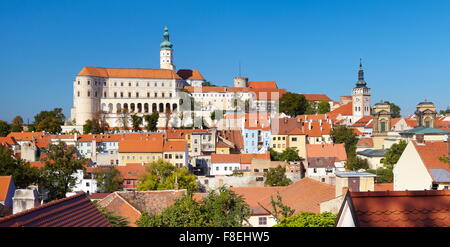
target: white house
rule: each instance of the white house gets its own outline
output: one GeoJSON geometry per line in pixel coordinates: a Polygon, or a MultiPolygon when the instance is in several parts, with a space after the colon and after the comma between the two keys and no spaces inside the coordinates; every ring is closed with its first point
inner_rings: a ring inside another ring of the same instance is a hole
{"type": "Polygon", "coordinates": [[[440,160],[440,157],[449,157],[450,150],[448,142],[427,142],[419,139],[416,141],[410,141],[404,151],[394,168],[393,172],[394,176],[394,190],[425,190],[436,189],[441,190],[450,188],[450,166],[446,163],[440,160]]]}
{"type": "Polygon", "coordinates": [[[233,174],[233,170],[234,171],[240,170],[241,164],[241,159],[240,154],[212,154],[211,157],[211,166],[210,175],[229,175],[233,174]]]}

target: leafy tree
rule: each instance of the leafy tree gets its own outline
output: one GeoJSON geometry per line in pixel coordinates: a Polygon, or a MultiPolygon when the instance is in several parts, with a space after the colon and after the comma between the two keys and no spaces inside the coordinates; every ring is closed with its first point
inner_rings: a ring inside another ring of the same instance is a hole
{"type": "Polygon", "coordinates": [[[212,121],[213,120],[221,120],[223,117],[225,113],[224,109],[223,111],[216,110],[210,113],[212,114],[210,116],[212,121]]]}
{"type": "Polygon", "coordinates": [[[329,212],[319,213],[302,212],[300,214],[282,219],[280,223],[274,226],[277,227],[334,227],[336,220],[337,216],[329,212]]]}
{"type": "Polygon", "coordinates": [[[278,158],[279,161],[284,161],[289,162],[298,161],[300,160],[300,156],[299,156],[297,151],[295,149],[291,148],[286,148],[280,155],[278,158]]]}
{"type": "Polygon", "coordinates": [[[61,132],[61,127],[64,123],[65,117],[63,113],[62,112],[62,108],[55,108],[51,111],[42,111],[34,117],[34,123],[30,126],[31,128],[30,129],[34,131],[44,131],[52,133],[57,133],[61,132]]]}
{"type": "Polygon", "coordinates": [[[165,190],[174,189],[175,183],[177,183],[179,189],[186,189],[190,192],[194,192],[197,188],[197,184],[196,177],[188,169],[184,167],[180,168],[175,166],[168,162],[161,159],[147,165],[145,168],[146,173],[141,175],[139,179],[140,183],[136,189],[141,191],[150,190],[165,190]]]}
{"type": "Polygon", "coordinates": [[[155,110],[152,114],[148,115],[144,115],[144,119],[146,123],[146,126],[147,130],[153,132],[157,130],[157,125],[159,117],[159,113],[156,111],[155,110]]]}
{"type": "Polygon", "coordinates": [[[370,169],[366,171],[377,175],[377,177],[375,177],[375,183],[392,183],[393,181],[393,169],[391,168],[387,168],[381,167],[377,169],[370,169]]]}
{"type": "Polygon", "coordinates": [[[107,208],[97,205],[97,207],[101,213],[105,216],[113,227],[128,227],[129,225],[129,221],[125,218],[121,216],[114,215],[113,212],[109,211],[107,208]]]}
{"type": "Polygon", "coordinates": [[[269,148],[270,155],[271,161],[279,161],[279,159],[280,153],[275,151],[273,148],[269,148]]]}
{"type": "Polygon", "coordinates": [[[0,137],[4,137],[8,135],[10,132],[11,127],[6,121],[0,120],[0,137]]]}
{"type": "Polygon", "coordinates": [[[127,128],[128,130],[129,112],[128,108],[119,108],[121,109],[117,109],[118,120],[119,124],[126,130],[127,128]]]}
{"type": "Polygon", "coordinates": [[[358,139],[352,129],[348,128],[344,125],[340,125],[332,129],[330,135],[334,143],[338,144],[343,143],[345,144],[345,149],[347,153],[348,157],[352,157],[356,156],[356,145],[358,141],[358,139]]]}
{"type": "Polygon", "coordinates": [[[348,170],[357,171],[355,170],[364,169],[368,169],[369,166],[368,161],[369,160],[365,159],[355,156],[350,156],[352,157],[349,157],[345,165],[348,170]]]}
{"type": "Polygon", "coordinates": [[[39,180],[39,172],[38,168],[34,167],[30,167],[29,163],[21,159],[14,158],[12,151],[7,147],[0,144],[0,176],[12,176],[14,183],[16,187],[24,189],[33,184],[38,184],[39,180]]]}
{"type": "Polygon", "coordinates": [[[322,101],[318,104],[318,108],[317,113],[320,114],[324,114],[330,112],[330,104],[326,101],[322,101]]]}
{"type": "Polygon", "coordinates": [[[305,113],[306,114],[315,114],[317,113],[318,105],[315,101],[307,101],[307,107],[305,113]]]}
{"type": "Polygon", "coordinates": [[[264,175],[266,179],[264,184],[267,186],[286,186],[292,183],[292,181],[286,177],[286,168],[279,165],[275,168],[269,168],[269,171],[264,175]]]}
{"type": "Polygon", "coordinates": [[[21,132],[23,129],[23,120],[21,116],[17,116],[13,118],[11,125],[11,132],[21,132]]]}
{"type": "Polygon", "coordinates": [[[79,170],[84,170],[83,166],[88,161],[84,159],[79,159],[76,157],[77,149],[73,146],[68,146],[64,143],[57,144],[50,144],[48,150],[44,159],[45,165],[41,170],[42,183],[49,192],[49,201],[64,198],[67,192],[70,192],[72,187],[74,186],[78,179],[72,175],[79,170]]]}
{"type": "Polygon", "coordinates": [[[208,81],[204,81],[206,82],[202,82],[202,86],[207,87],[217,87],[217,86],[208,81]]]}
{"type": "Polygon", "coordinates": [[[305,97],[302,95],[288,92],[288,93],[283,94],[279,101],[279,111],[284,113],[289,116],[294,117],[298,115],[303,115],[307,109],[308,103],[305,97]]]}
{"type": "Polygon", "coordinates": [[[448,105],[446,110],[440,110],[439,113],[445,115],[445,114],[449,114],[450,112],[450,106],[449,108],[448,105]]]}
{"type": "Polygon", "coordinates": [[[97,186],[101,191],[108,192],[112,192],[119,191],[123,189],[123,179],[120,174],[119,170],[118,170],[113,166],[109,166],[111,167],[103,168],[99,168],[95,173],[96,178],[97,186]]]}
{"type": "Polygon", "coordinates": [[[199,202],[196,201],[188,194],[176,200],[172,206],[166,208],[158,215],[153,215],[145,214],[135,223],[141,227],[233,227],[242,226],[243,222],[250,216],[250,209],[242,196],[237,195],[232,191],[222,187],[215,191],[210,191],[208,195],[199,202]]]}
{"type": "Polygon", "coordinates": [[[400,157],[405,149],[407,145],[407,142],[403,140],[401,140],[398,144],[394,144],[389,148],[384,156],[385,157],[381,160],[384,165],[391,168],[397,163],[400,157]]]}
{"type": "Polygon", "coordinates": [[[272,214],[275,218],[278,224],[279,224],[281,220],[285,218],[290,217],[295,213],[295,210],[290,207],[286,205],[282,202],[282,198],[279,192],[277,193],[277,197],[276,201],[271,195],[271,203],[272,209],[273,211],[271,212],[272,214]]]}
{"type": "Polygon", "coordinates": [[[96,121],[90,120],[88,119],[83,126],[83,133],[86,134],[90,134],[90,133],[94,134],[98,134],[99,132],[99,126],[96,121]]]}
{"type": "Polygon", "coordinates": [[[133,114],[132,116],[131,114],[131,119],[133,130],[133,131],[137,132],[140,131],[140,125],[141,125],[143,121],[143,117],[141,117],[135,114],[133,114]]]}
{"type": "Polygon", "coordinates": [[[384,102],[390,105],[391,115],[392,118],[400,118],[401,116],[400,114],[401,108],[395,104],[388,101],[386,101],[384,102]]]}
{"type": "Polygon", "coordinates": [[[83,133],[86,134],[99,134],[103,133],[107,131],[109,126],[108,125],[105,118],[105,112],[101,111],[97,111],[92,120],[86,120],[85,124],[83,126],[83,133]]]}

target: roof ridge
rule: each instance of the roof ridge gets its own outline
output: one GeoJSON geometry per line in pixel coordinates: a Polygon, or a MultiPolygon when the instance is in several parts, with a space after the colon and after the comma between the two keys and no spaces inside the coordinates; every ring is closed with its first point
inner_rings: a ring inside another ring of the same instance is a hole
{"type": "Polygon", "coordinates": [[[18,213],[1,218],[0,219],[0,223],[3,222],[31,213],[40,209],[49,207],[59,203],[71,200],[82,196],[87,194],[85,192],[81,192],[74,195],[64,198],[52,201],[51,202],[40,205],[27,210],[22,211],[18,213]]]}

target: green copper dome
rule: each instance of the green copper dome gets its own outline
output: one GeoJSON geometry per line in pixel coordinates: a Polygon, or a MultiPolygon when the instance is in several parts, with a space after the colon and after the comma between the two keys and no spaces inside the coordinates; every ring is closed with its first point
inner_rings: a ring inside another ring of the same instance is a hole
{"type": "Polygon", "coordinates": [[[172,49],[173,45],[172,44],[169,40],[169,34],[167,26],[164,29],[164,35],[163,33],[164,41],[160,44],[160,48],[163,49],[172,49]]]}

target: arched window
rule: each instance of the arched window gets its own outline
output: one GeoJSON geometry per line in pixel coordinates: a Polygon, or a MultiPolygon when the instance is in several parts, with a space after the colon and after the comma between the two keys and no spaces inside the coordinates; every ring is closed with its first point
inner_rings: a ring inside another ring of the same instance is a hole
{"type": "Polygon", "coordinates": [[[154,103],[152,105],[152,113],[157,111],[157,105],[158,104],[154,103]]]}
{"type": "Polygon", "coordinates": [[[117,103],[116,108],[116,112],[120,112],[121,110],[121,104],[119,103],[117,103]]]}
{"type": "Polygon", "coordinates": [[[149,105],[150,104],[146,103],[144,105],[144,112],[147,113],[149,112],[149,105]]]}
{"type": "Polygon", "coordinates": [[[80,91],[78,91],[77,94],[78,97],[80,97],[80,91]]]}
{"type": "Polygon", "coordinates": [[[90,91],[88,91],[87,96],[90,97],[90,91]]]}
{"type": "Polygon", "coordinates": [[[133,112],[135,111],[135,105],[136,104],[132,103],[130,105],[130,111],[133,112]]]}
{"type": "Polygon", "coordinates": [[[114,104],[110,103],[108,105],[108,112],[111,113],[113,112],[113,105],[114,104]]]}
{"type": "Polygon", "coordinates": [[[138,113],[141,113],[142,111],[142,104],[140,103],[138,103],[137,106],[138,113]]]}
{"type": "Polygon", "coordinates": [[[173,103],[172,108],[173,111],[176,111],[177,109],[177,104],[175,103],[173,103]]]}
{"type": "Polygon", "coordinates": [[[125,103],[123,104],[123,108],[128,110],[128,105],[129,104],[125,103]]]}
{"type": "Polygon", "coordinates": [[[162,112],[160,113],[164,112],[164,105],[165,104],[161,103],[159,105],[159,112],[162,112]]]}
{"type": "Polygon", "coordinates": [[[169,111],[170,111],[170,107],[171,109],[170,104],[171,103],[166,103],[166,109],[164,110],[169,111]]]}

